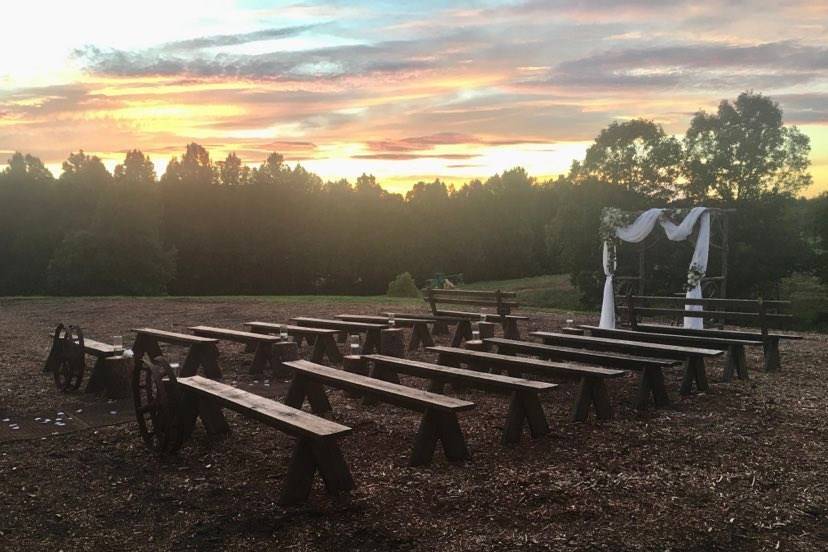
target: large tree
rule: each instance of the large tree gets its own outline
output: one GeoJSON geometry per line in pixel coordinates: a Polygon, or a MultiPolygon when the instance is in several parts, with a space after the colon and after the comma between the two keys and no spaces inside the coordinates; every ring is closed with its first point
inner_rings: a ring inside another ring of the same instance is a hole
{"type": "Polygon", "coordinates": [[[581,182],[591,179],[619,186],[629,191],[662,201],[669,200],[674,196],[678,179],[680,175],[682,152],[680,142],[672,136],[667,135],[661,126],[647,119],[635,119],[621,123],[615,122],[601,132],[587,151],[583,162],[574,163],[570,175],[574,181],[581,182]]]}
{"type": "Polygon", "coordinates": [[[795,127],[786,127],[783,123],[781,109],[777,103],[760,94],[746,92],[739,95],[734,103],[723,99],[714,115],[700,110],[694,117],[684,139],[685,153],[684,173],[686,180],[684,189],[687,196],[696,199],[713,196],[728,202],[756,199],[766,194],[795,194],[811,184],[812,180],[808,172],[810,147],[809,138],[795,127]]]}

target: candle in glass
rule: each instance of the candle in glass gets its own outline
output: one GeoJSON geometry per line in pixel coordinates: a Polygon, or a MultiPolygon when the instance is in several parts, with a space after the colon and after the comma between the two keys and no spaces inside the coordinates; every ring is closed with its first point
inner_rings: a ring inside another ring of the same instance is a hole
{"type": "Polygon", "coordinates": [[[358,356],[360,349],[360,337],[358,334],[350,335],[350,354],[358,356]]]}
{"type": "Polygon", "coordinates": [[[123,351],[123,336],[117,335],[113,337],[113,348],[117,351],[123,351]]]}
{"type": "Polygon", "coordinates": [[[393,313],[389,313],[389,320],[388,322],[389,326],[394,327],[395,325],[395,314],[393,313]]]}

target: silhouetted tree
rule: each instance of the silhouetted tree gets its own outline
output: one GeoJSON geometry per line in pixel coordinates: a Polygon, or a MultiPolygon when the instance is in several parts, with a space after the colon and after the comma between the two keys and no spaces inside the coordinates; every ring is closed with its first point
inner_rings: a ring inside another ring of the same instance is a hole
{"type": "Polygon", "coordinates": [[[620,123],[615,122],[602,131],[587,151],[583,162],[574,163],[571,172],[571,177],[575,182],[591,178],[619,186],[629,191],[663,201],[669,200],[674,197],[680,172],[682,156],[681,144],[678,140],[666,134],[661,126],[643,118],[620,123]]]}
{"type": "Polygon", "coordinates": [[[685,153],[684,172],[687,182],[684,189],[688,196],[697,199],[713,196],[728,202],[756,199],[766,194],[786,193],[792,194],[800,191],[812,183],[808,169],[809,139],[795,127],[786,127],[782,121],[782,111],[776,102],[760,94],[746,92],[739,95],[735,102],[722,100],[715,115],[700,110],[693,118],[684,140],[685,153]]]}

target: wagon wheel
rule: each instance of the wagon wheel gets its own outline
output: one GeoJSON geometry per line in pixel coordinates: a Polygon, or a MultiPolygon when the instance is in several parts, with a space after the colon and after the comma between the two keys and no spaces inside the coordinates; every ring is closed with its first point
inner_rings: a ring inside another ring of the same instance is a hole
{"type": "MultiPolygon", "coordinates": [[[[80,386],[83,378],[85,367],[84,338],[81,328],[77,326],[69,326],[62,329],[62,333],[59,337],[59,353],[54,371],[54,378],[58,389],[63,392],[76,391],[80,386]]],[[[61,331],[60,325],[57,331],[61,331]]]]}
{"type": "Polygon", "coordinates": [[[140,433],[147,447],[157,454],[162,455],[177,451],[181,444],[181,437],[177,427],[176,377],[174,371],[166,360],[159,356],[151,362],[138,360],[133,371],[132,386],[135,411],[140,433]]]}

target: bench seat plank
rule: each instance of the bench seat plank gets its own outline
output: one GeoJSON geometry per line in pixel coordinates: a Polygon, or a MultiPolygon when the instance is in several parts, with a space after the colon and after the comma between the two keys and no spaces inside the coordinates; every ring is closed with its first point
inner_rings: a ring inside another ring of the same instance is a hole
{"type": "Polygon", "coordinates": [[[653,354],[669,358],[685,359],[692,355],[699,355],[705,357],[715,357],[723,354],[723,350],[709,348],[682,346],[675,346],[642,341],[567,334],[554,332],[536,331],[529,335],[542,338],[544,342],[556,344],[570,344],[592,349],[614,350],[631,352],[635,354],[653,354]]]}
{"type": "Polygon", "coordinates": [[[227,340],[244,343],[254,343],[263,342],[276,343],[280,341],[279,337],[274,335],[241,331],[237,330],[208,326],[196,326],[188,328],[195,334],[204,337],[210,337],[223,340],[227,340]]]}
{"type": "Polygon", "coordinates": [[[564,376],[577,377],[610,378],[621,377],[627,373],[623,370],[613,369],[547,361],[533,358],[519,357],[452,347],[435,346],[427,348],[430,351],[440,354],[473,361],[481,361],[517,369],[538,370],[552,374],[564,376]]]}
{"type": "Polygon", "coordinates": [[[327,328],[319,328],[307,326],[303,326],[284,324],[273,323],[257,321],[252,321],[250,322],[245,322],[244,325],[253,329],[257,329],[267,331],[276,331],[282,329],[286,330],[289,333],[303,333],[311,335],[334,335],[342,332],[339,330],[327,328]]]}
{"type": "Polygon", "coordinates": [[[519,442],[524,425],[528,426],[531,435],[534,439],[549,434],[549,426],[539,399],[539,392],[557,388],[555,384],[496,374],[399,358],[383,355],[367,355],[362,357],[373,362],[372,377],[398,382],[397,372],[430,379],[429,391],[443,392],[445,383],[452,383],[456,389],[467,384],[486,390],[507,391],[511,393],[510,406],[505,420],[502,441],[504,445],[511,445],[519,442]]]}
{"type": "Polygon", "coordinates": [[[706,329],[686,328],[678,326],[671,326],[659,324],[643,324],[639,323],[636,327],[642,331],[646,332],[663,333],[674,333],[680,335],[685,335],[709,337],[719,337],[729,339],[741,339],[761,342],[765,337],[781,339],[802,340],[805,336],[793,334],[785,334],[774,332],[770,332],[764,337],[760,331],[731,330],[715,329],[706,329]]]}
{"type": "Polygon", "coordinates": [[[448,310],[438,309],[437,316],[446,316],[467,319],[479,319],[485,314],[488,320],[496,320],[504,318],[511,320],[521,320],[523,321],[531,319],[527,316],[510,314],[503,315],[495,313],[489,313],[471,312],[448,310]]]}
{"type": "Polygon", "coordinates": [[[635,341],[646,341],[671,345],[682,345],[697,346],[707,348],[720,348],[725,351],[734,345],[745,346],[755,346],[759,344],[755,341],[740,339],[710,337],[646,332],[634,330],[601,328],[597,326],[587,325],[578,326],[598,337],[620,337],[635,341]]]}
{"type": "Polygon", "coordinates": [[[152,337],[161,342],[186,345],[203,344],[215,344],[218,340],[213,338],[209,338],[192,335],[149,328],[138,328],[133,330],[137,334],[152,337]]]}
{"type": "Polygon", "coordinates": [[[351,391],[372,394],[382,398],[384,402],[420,411],[432,408],[439,410],[454,411],[465,411],[474,407],[474,403],[447,396],[376,379],[358,374],[332,368],[303,360],[283,363],[297,372],[311,377],[328,385],[351,391]]]}
{"type": "Polygon", "coordinates": [[[415,466],[430,464],[438,441],[442,443],[447,459],[459,461],[469,459],[469,453],[456,413],[475,407],[474,403],[377,379],[367,376],[335,369],[302,360],[284,363],[296,371],[284,403],[299,408],[307,397],[313,411],[321,414],[330,411],[331,407],[323,388],[325,385],[363,394],[366,399],[374,399],[423,413],[410,458],[410,465],[415,466]]]}
{"type": "Polygon", "coordinates": [[[388,324],[380,324],[360,322],[354,322],[343,320],[314,318],[310,317],[296,317],[290,319],[300,326],[312,326],[316,327],[334,329],[342,331],[360,331],[379,330],[385,328],[388,324]]]}
{"type": "Polygon", "coordinates": [[[412,375],[416,375],[424,377],[471,382],[485,386],[512,390],[517,389],[546,390],[556,388],[557,384],[526,379],[447,366],[383,355],[366,355],[362,358],[394,367],[398,371],[412,375]]]}
{"type": "Polygon", "coordinates": [[[497,369],[506,369],[509,375],[516,377],[523,372],[536,372],[559,376],[580,378],[580,391],[572,412],[573,421],[583,421],[587,419],[590,405],[594,404],[597,417],[607,419],[611,417],[612,411],[605,383],[605,379],[625,376],[626,372],[621,370],[553,362],[531,358],[498,354],[451,347],[429,347],[429,351],[438,353],[438,362],[442,364],[455,365],[454,363],[463,362],[470,366],[481,365],[497,369]]]}
{"type": "Polygon", "coordinates": [[[352,490],[355,486],[351,473],[337,442],[337,438],[351,432],[351,428],[275,401],[201,376],[177,378],[177,384],[185,391],[183,408],[188,410],[193,403],[189,397],[197,398],[197,408],[203,415],[205,411],[212,411],[223,421],[220,407],[223,406],[275,428],[297,438],[279,500],[279,504],[292,505],[306,501],[312,489],[314,474],[318,471],[329,494],[336,494],[352,490]]]}
{"type": "Polygon", "coordinates": [[[177,383],[188,389],[217,400],[224,406],[291,435],[319,438],[334,437],[350,433],[351,428],[304,411],[296,409],[271,399],[242,390],[220,382],[196,375],[177,379],[177,383]]]}
{"type": "Polygon", "coordinates": [[[485,343],[496,345],[501,353],[510,353],[519,352],[553,359],[580,362],[623,369],[641,370],[648,366],[659,367],[672,367],[681,365],[682,361],[678,359],[657,358],[633,355],[617,352],[605,352],[568,347],[549,345],[539,343],[499,338],[486,338],[485,343]]]}

